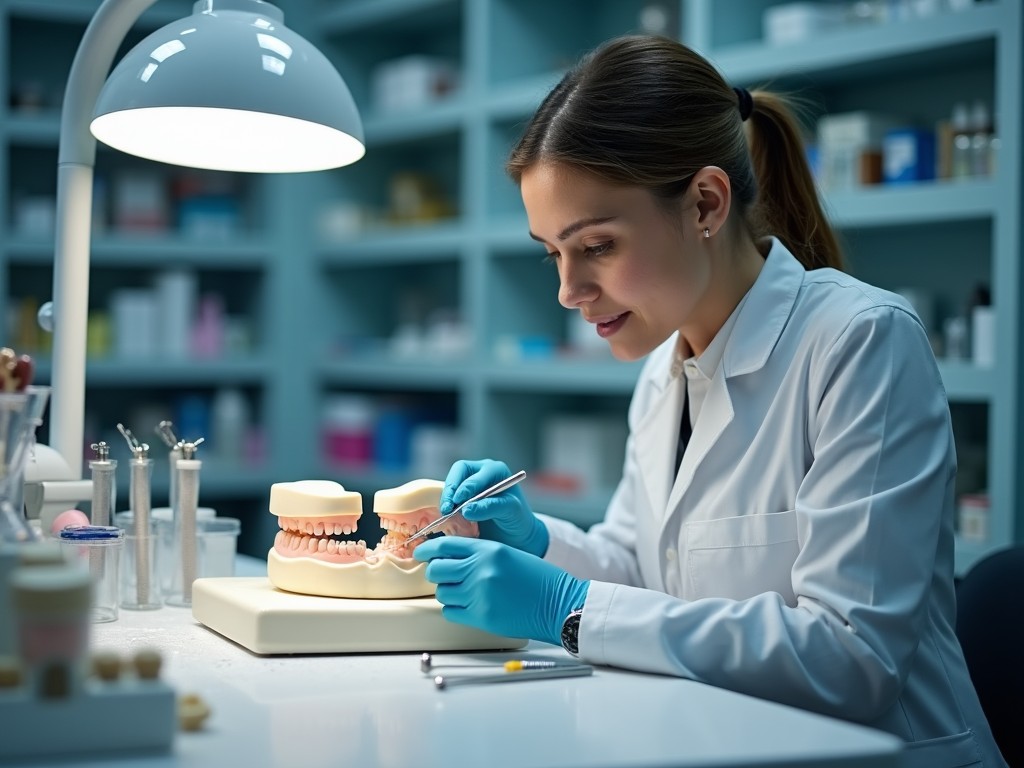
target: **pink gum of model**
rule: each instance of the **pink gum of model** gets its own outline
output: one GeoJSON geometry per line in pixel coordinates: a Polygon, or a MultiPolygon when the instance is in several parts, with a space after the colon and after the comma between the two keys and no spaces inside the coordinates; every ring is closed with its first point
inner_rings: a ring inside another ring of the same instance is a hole
{"type": "MultiPolygon", "coordinates": [[[[412,552],[422,541],[408,547],[404,543],[407,538],[440,517],[437,503],[405,510],[395,509],[395,504],[401,505],[403,498],[414,498],[421,502],[423,494],[439,497],[442,483],[422,480],[409,483],[399,488],[381,492],[375,499],[375,510],[386,533],[374,550],[367,549],[365,541],[338,540],[332,537],[355,533],[362,510],[353,511],[355,503],[361,503],[361,496],[328,481],[301,481],[297,483],[274,485],[282,502],[293,502],[292,493],[302,494],[307,491],[327,495],[333,490],[335,500],[321,498],[310,506],[322,508],[319,515],[278,514],[278,523],[281,530],[275,535],[274,552],[285,558],[305,557],[327,563],[344,564],[361,562],[374,563],[385,556],[398,560],[412,560],[412,552]],[[387,504],[388,494],[393,494],[396,501],[387,504]]],[[[477,525],[460,517],[441,529],[447,534],[474,537],[479,536],[477,525]]]]}

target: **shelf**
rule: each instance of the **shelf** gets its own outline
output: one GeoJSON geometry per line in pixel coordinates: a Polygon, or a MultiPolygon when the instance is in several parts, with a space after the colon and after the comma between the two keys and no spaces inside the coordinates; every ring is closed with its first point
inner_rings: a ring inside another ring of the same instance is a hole
{"type": "Polygon", "coordinates": [[[60,113],[53,110],[42,110],[37,112],[21,111],[4,111],[2,123],[8,144],[12,144],[24,146],[48,146],[57,147],[59,142],[60,126],[60,113]]]}
{"type": "Polygon", "coordinates": [[[320,370],[321,377],[326,385],[347,387],[352,386],[394,390],[440,390],[457,389],[463,381],[472,375],[473,368],[464,360],[427,359],[405,360],[381,356],[343,358],[323,365],[320,370]]]}
{"type": "Polygon", "coordinates": [[[535,361],[529,360],[513,363],[498,363],[488,366],[485,371],[485,381],[492,389],[526,391],[540,393],[569,393],[626,395],[631,394],[643,362],[627,363],[609,358],[600,360],[555,358],[535,361]]]}
{"type": "Polygon", "coordinates": [[[456,220],[433,224],[400,226],[384,228],[357,236],[350,240],[336,243],[322,243],[318,249],[325,262],[340,265],[384,262],[406,262],[433,261],[440,257],[457,256],[469,239],[465,227],[456,220]]]}
{"type": "Polygon", "coordinates": [[[925,70],[931,67],[949,68],[958,61],[975,60],[991,54],[1005,15],[995,3],[961,12],[938,14],[930,18],[868,26],[814,37],[793,45],[772,45],[760,41],[732,46],[708,52],[709,57],[734,85],[781,78],[795,74],[812,74],[816,82],[824,82],[851,79],[869,79],[881,75],[891,78],[896,70],[925,70]]]}
{"type": "Polygon", "coordinates": [[[962,361],[951,361],[939,359],[938,365],[941,377],[949,400],[957,402],[989,402],[993,396],[995,374],[991,369],[981,368],[970,363],[962,361]]]}
{"type": "MultiPolygon", "coordinates": [[[[270,366],[264,357],[215,360],[175,359],[133,360],[91,360],[87,362],[86,379],[88,386],[130,387],[199,386],[217,386],[229,383],[238,384],[262,384],[269,374],[270,366]]],[[[50,361],[37,358],[37,380],[42,383],[50,382],[51,370],[50,361]]]]}
{"type": "MultiPolygon", "coordinates": [[[[101,0],[25,0],[6,0],[5,9],[10,16],[62,22],[78,21],[86,25],[95,13],[101,0]]],[[[186,0],[159,4],[144,11],[140,18],[140,24],[154,28],[174,21],[191,14],[192,3],[186,0]]]]}
{"type": "Polygon", "coordinates": [[[450,99],[440,100],[424,108],[389,114],[370,114],[364,121],[363,126],[368,148],[386,144],[415,140],[457,131],[461,129],[468,113],[466,102],[457,96],[450,99]]]}
{"type": "Polygon", "coordinates": [[[317,27],[325,34],[333,34],[341,32],[352,34],[376,27],[393,28],[397,19],[405,19],[409,25],[420,19],[429,19],[435,22],[438,14],[445,13],[457,13],[460,3],[456,0],[350,0],[318,15],[317,27]]]}
{"type": "MultiPolygon", "coordinates": [[[[265,241],[247,236],[220,242],[204,239],[183,237],[173,234],[154,236],[102,235],[94,238],[91,248],[90,259],[92,266],[130,266],[145,269],[162,266],[157,259],[171,260],[177,265],[186,265],[210,269],[237,268],[256,268],[268,266],[271,256],[265,241]]],[[[54,259],[54,241],[49,239],[18,237],[9,237],[3,249],[6,257],[11,264],[50,265],[54,259]]]]}
{"type": "Polygon", "coordinates": [[[496,119],[530,118],[541,102],[564,75],[564,70],[519,80],[489,88],[484,106],[489,116],[496,119]]]}
{"type": "Polygon", "coordinates": [[[823,203],[832,221],[839,227],[848,229],[914,225],[993,218],[1000,204],[996,186],[990,179],[967,179],[902,185],[882,185],[867,187],[854,191],[823,193],[823,203]]]}
{"type": "MultiPolygon", "coordinates": [[[[236,498],[240,496],[257,496],[269,498],[270,486],[281,479],[274,477],[266,468],[225,467],[217,465],[216,460],[204,459],[201,448],[196,455],[204,462],[200,474],[199,501],[200,506],[211,506],[210,499],[225,498],[236,498]]],[[[150,455],[156,461],[151,481],[151,493],[157,497],[167,497],[170,481],[160,448],[152,449],[150,455]]],[[[118,496],[127,499],[130,485],[130,474],[126,471],[118,473],[118,496]]]]}

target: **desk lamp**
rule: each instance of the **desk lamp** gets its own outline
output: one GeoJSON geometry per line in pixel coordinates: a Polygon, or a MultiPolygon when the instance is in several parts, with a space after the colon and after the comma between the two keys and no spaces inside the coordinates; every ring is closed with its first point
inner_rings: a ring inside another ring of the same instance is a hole
{"type": "MultiPolygon", "coordinates": [[[[53,349],[50,443],[68,469],[59,468],[68,485],[82,486],[89,249],[96,139],[128,153],[171,164],[224,171],[289,172],[321,170],[351,164],[365,154],[360,117],[350,92],[333,66],[313,45],[284,26],[282,11],[263,0],[198,0],[191,16],[172,23],[151,34],[124,57],[103,84],[119,46],[138,17],[157,0],[104,0],[91,20],[76,53],[67,83],[60,131],[53,303],[50,307],[53,349]]],[[[53,497],[60,497],[59,484],[53,484],[53,497]]]]}

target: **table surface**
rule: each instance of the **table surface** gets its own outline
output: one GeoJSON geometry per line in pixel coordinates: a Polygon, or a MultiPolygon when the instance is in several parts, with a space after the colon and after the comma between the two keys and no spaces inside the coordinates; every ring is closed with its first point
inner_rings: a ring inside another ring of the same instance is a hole
{"type": "MultiPolygon", "coordinates": [[[[363,654],[259,657],[196,622],[188,609],[167,607],[149,612],[122,611],[118,621],[93,627],[92,647],[128,653],[155,646],[165,658],[162,675],[180,694],[198,693],[213,710],[201,732],[179,732],[171,755],[129,758],[131,766],[377,766],[449,767],[455,765],[584,767],[802,765],[898,766],[900,742],[887,734],[690,681],[597,667],[592,676],[436,689],[430,676],[421,673],[418,654],[363,654]]],[[[435,663],[481,664],[515,658],[568,658],[560,648],[533,642],[521,652],[435,655],[435,663]]],[[[260,561],[241,557],[238,575],[259,575],[260,561]]],[[[108,755],[74,765],[116,766],[108,755]]]]}

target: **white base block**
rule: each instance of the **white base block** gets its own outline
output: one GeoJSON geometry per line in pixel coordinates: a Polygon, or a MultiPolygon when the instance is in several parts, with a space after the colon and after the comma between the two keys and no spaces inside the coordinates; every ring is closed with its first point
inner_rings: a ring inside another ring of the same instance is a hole
{"type": "Polygon", "coordinates": [[[198,578],[193,585],[192,614],[199,622],[257,654],[349,653],[366,652],[428,652],[520,649],[527,644],[526,640],[497,636],[443,619],[440,603],[432,597],[387,600],[335,598],[291,593],[276,589],[266,577],[198,578]]]}
{"type": "Polygon", "coordinates": [[[79,759],[95,754],[115,754],[121,752],[168,752],[178,726],[175,691],[162,681],[123,681],[107,683],[90,679],[81,694],[65,699],[41,700],[23,688],[0,690],[0,720],[3,724],[3,733],[0,737],[0,763],[14,757],[69,755],[79,759]]]}

